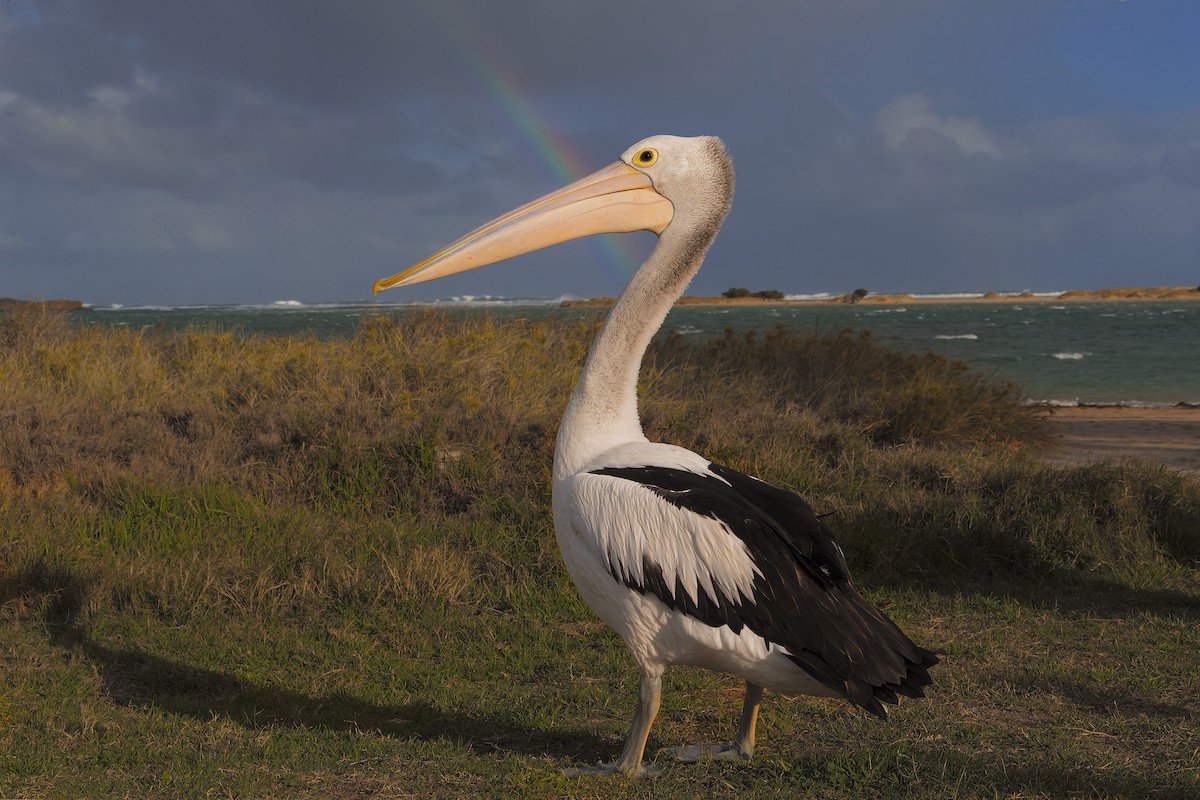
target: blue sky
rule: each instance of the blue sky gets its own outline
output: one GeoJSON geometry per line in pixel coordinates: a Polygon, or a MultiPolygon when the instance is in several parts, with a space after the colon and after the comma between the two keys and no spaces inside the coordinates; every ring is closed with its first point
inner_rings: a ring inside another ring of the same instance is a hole
{"type": "MultiPolygon", "coordinates": [[[[734,157],[738,180],[733,210],[692,290],[707,295],[735,285],[792,292],[1041,290],[1200,283],[1200,79],[1200,4],[1190,0],[841,0],[835,2],[487,2],[389,3],[378,0],[163,3],[158,0],[10,0],[0,6],[0,296],[74,298],[100,304],[365,300],[375,279],[399,271],[480,223],[561,183],[565,163],[586,171],[609,164],[629,145],[650,133],[720,134],[734,157]]],[[[389,301],[471,294],[554,297],[616,294],[654,240],[638,233],[616,243],[574,242],[485,270],[384,295],[389,301]]]]}

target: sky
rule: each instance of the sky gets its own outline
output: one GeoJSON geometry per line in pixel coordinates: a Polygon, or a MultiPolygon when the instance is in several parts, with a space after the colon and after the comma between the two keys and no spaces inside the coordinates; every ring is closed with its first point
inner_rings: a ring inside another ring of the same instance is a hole
{"type": "MultiPolygon", "coordinates": [[[[732,286],[800,293],[1060,290],[1119,286],[1200,285],[1200,3],[1193,0],[674,0],[638,3],[573,0],[340,0],[204,0],[0,0],[0,296],[80,299],[96,305],[320,302],[368,300],[374,280],[402,270],[488,219],[609,163],[650,134],[719,135],[733,156],[737,177],[733,209],[690,291],[714,295],[732,286]]],[[[655,243],[653,234],[637,233],[578,241],[462,275],[381,295],[391,303],[454,296],[579,297],[616,295],[655,243]]]]}

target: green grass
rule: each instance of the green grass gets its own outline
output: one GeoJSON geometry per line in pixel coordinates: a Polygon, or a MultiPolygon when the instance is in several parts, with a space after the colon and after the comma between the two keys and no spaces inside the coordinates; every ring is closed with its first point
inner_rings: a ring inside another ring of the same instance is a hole
{"type": "MultiPolygon", "coordinates": [[[[843,704],[767,694],[754,763],[671,766],[659,777],[568,780],[558,770],[617,756],[632,712],[636,674],[622,643],[580,602],[562,568],[551,528],[548,473],[555,427],[596,326],[592,323],[455,321],[436,315],[367,324],[352,341],[251,338],[214,330],[162,335],[72,326],[57,316],[31,313],[0,318],[0,797],[1066,797],[1200,798],[1200,482],[1149,464],[1051,469],[1025,452],[1042,433],[1012,386],[995,386],[942,357],[899,356],[856,334],[801,339],[777,331],[705,342],[666,338],[645,365],[642,403],[649,433],[800,491],[831,517],[862,589],[920,641],[945,653],[928,700],[903,703],[883,725],[843,704]]],[[[742,687],[731,677],[678,668],[664,680],[664,704],[648,750],[731,737],[742,687]]]]}

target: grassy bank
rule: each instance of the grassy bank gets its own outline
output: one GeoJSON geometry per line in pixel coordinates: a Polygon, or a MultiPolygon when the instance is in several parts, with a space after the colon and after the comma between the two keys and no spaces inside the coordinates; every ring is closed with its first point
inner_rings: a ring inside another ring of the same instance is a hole
{"type": "MultiPolygon", "coordinates": [[[[654,779],[601,781],[560,778],[558,768],[615,757],[631,713],[635,673],[620,641],[581,604],[562,569],[550,524],[548,476],[554,431],[596,326],[592,323],[456,321],[434,315],[368,323],[352,340],[262,339],[215,331],[160,334],[72,326],[56,315],[33,311],[0,319],[0,657],[0,796],[664,796],[1064,796],[1185,797],[1200,790],[1195,742],[1199,739],[1200,485],[1151,465],[1051,469],[1024,455],[1023,444],[1041,435],[1013,386],[994,386],[944,358],[899,356],[856,334],[802,340],[778,331],[699,342],[667,336],[642,372],[647,432],[799,491],[831,518],[862,587],[920,641],[946,653],[929,700],[904,705],[883,725],[829,702],[768,696],[755,763],[677,767],[654,779]]],[[[651,747],[731,736],[740,687],[727,677],[681,669],[670,673],[651,747]]]]}

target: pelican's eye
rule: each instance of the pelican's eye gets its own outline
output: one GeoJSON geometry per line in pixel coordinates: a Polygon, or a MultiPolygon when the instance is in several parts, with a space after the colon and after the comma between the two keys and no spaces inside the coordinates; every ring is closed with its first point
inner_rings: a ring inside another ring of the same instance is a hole
{"type": "Polygon", "coordinates": [[[657,151],[651,148],[645,148],[637,153],[634,159],[635,165],[645,167],[653,165],[657,159],[657,151]]]}

